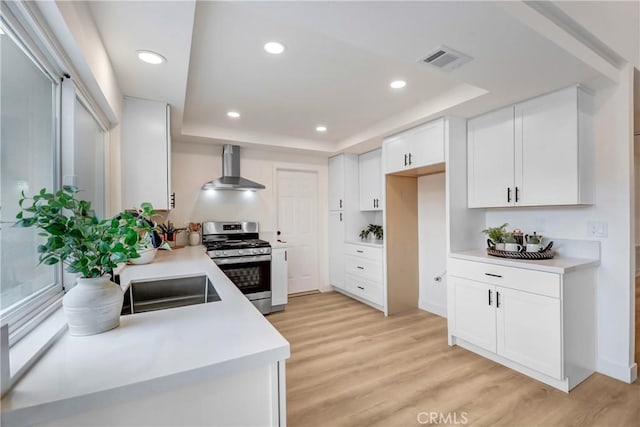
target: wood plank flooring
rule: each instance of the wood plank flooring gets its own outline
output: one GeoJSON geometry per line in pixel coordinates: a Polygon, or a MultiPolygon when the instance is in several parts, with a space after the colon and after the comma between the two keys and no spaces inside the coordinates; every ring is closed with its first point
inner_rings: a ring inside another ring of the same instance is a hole
{"type": "Polygon", "coordinates": [[[401,427],[419,425],[418,415],[425,424],[431,411],[444,417],[427,424],[461,424],[464,416],[469,425],[490,426],[637,426],[640,419],[640,383],[626,384],[596,373],[568,395],[461,348],[447,346],[446,319],[419,310],[386,318],[378,311],[335,292],[320,294],[290,298],[286,311],[269,315],[268,319],[291,343],[292,356],[287,362],[287,386],[288,426],[293,427],[314,427],[360,426],[401,427]]]}

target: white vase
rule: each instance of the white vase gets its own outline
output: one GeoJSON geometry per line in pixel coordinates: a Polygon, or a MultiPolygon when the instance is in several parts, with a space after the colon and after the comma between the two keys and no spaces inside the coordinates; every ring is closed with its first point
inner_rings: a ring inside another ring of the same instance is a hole
{"type": "Polygon", "coordinates": [[[201,244],[201,242],[200,233],[196,231],[197,232],[190,232],[189,235],[189,244],[192,246],[197,246],[201,244]]]}
{"type": "Polygon", "coordinates": [[[70,335],[81,336],[98,334],[119,326],[124,294],[121,288],[110,280],[110,274],[96,278],[77,278],[77,285],[68,291],[63,298],[63,305],[70,335]]]}

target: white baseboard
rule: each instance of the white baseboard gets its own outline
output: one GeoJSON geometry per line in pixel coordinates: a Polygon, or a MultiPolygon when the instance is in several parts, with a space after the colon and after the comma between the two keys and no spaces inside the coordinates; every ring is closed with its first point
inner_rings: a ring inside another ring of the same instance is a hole
{"type": "Polygon", "coordinates": [[[419,308],[423,310],[437,315],[444,318],[447,318],[447,307],[445,306],[435,305],[425,301],[420,300],[419,303],[419,308]]]}
{"type": "Polygon", "coordinates": [[[611,377],[627,383],[634,383],[637,379],[637,364],[633,363],[631,366],[621,365],[608,360],[599,358],[596,363],[596,371],[600,373],[611,377]]]}

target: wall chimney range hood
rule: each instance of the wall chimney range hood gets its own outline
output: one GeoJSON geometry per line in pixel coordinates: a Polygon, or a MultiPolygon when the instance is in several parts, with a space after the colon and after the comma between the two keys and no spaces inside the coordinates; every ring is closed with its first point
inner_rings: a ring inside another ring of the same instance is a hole
{"type": "Polygon", "coordinates": [[[239,191],[248,190],[252,191],[265,189],[264,185],[251,181],[240,176],[240,146],[227,144],[223,146],[222,161],[222,177],[205,183],[201,188],[204,190],[214,189],[215,190],[232,190],[239,191]]]}

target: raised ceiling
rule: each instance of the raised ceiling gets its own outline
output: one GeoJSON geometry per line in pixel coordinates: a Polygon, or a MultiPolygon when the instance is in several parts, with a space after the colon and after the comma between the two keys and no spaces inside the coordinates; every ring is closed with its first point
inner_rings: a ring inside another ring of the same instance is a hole
{"type": "Polygon", "coordinates": [[[394,132],[443,113],[469,116],[512,102],[596,77],[598,73],[507,13],[497,4],[486,2],[89,2],[93,16],[110,56],[124,94],[166,101],[174,106],[173,137],[178,140],[225,141],[331,153],[339,150],[362,149],[394,132]],[[438,45],[447,45],[474,58],[458,69],[446,73],[418,62],[438,45]],[[152,49],[167,57],[168,63],[155,67],[140,63],[135,56],[136,49],[152,49]],[[263,51],[264,43],[273,39],[285,43],[286,51],[276,57],[263,51]],[[407,81],[406,88],[393,91],[388,84],[397,77],[407,81]],[[238,110],[242,116],[234,121],[225,115],[228,110],[238,110]],[[329,127],[322,135],[314,130],[319,123],[329,127]]]}

